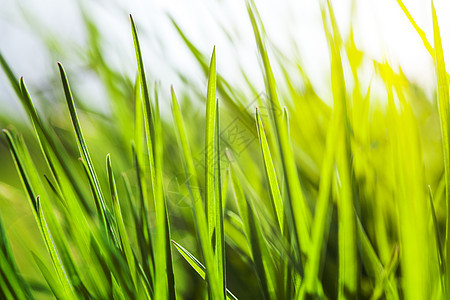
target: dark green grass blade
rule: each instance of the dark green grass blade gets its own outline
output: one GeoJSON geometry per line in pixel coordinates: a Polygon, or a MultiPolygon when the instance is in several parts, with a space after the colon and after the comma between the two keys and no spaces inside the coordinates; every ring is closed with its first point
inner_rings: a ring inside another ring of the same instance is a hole
{"type": "MultiPolygon", "coordinates": [[[[201,278],[205,280],[206,276],[206,269],[200,261],[188,251],[183,247],[176,242],[172,240],[173,245],[175,246],[177,250],[189,264],[200,276],[201,278]]],[[[226,298],[230,300],[237,300],[237,299],[227,288],[226,290],[226,298]]]]}

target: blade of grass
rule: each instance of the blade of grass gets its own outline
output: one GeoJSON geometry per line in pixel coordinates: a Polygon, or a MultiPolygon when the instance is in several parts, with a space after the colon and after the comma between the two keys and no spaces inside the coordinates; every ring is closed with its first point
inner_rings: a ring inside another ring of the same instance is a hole
{"type": "MultiPolygon", "coordinates": [[[[173,245],[175,246],[177,250],[189,264],[200,276],[204,281],[206,277],[206,269],[200,261],[193,255],[178,243],[172,240],[173,245]]],[[[232,292],[227,289],[226,290],[226,299],[231,300],[237,300],[236,296],[233,295],[232,292]]]]}
{"type": "MultiPolygon", "coordinates": [[[[164,255],[160,255],[161,265],[164,265],[165,272],[161,271],[160,276],[164,276],[165,280],[160,280],[161,289],[168,289],[168,298],[173,300],[176,299],[175,290],[175,284],[173,270],[171,246],[170,245],[170,230],[166,199],[164,192],[162,171],[163,169],[163,146],[161,122],[160,116],[158,90],[158,84],[155,83],[155,134],[154,133],[155,139],[155,164],[156,176],[155,180],[156,186],[156,191],[155,208],[157,233],[156,237],[158,241],[155,248],[156,254],[160,251],[165,251],[164,255]]],[[[145,115],[145,119],[149,116],[145,115]]],[[[155,297],[159,296],[155,293],[155,297]]]]}
{"type": "Polygon", "coordinates": [[[117,244],[111,222],[108,217],[107,207],[104,198],[97,175],[96,174],[93,164],[88,151],[87,145],[84,138],[76,111],[74,101],[65,71],[61,63],[58,63],[58,65],[66,99],[70,115],[74,129],[80,154],[88,168],[88,175],[94,186],[94,198],[96,203],[100,221],[103,225],[105,231],[109,234],[111,239],[117,244]]]}
{"type": "Polygon", "coordinates": [[[231,172],[233,190],[235,198],[244,227],[244,231],[247,239],[247,242],[251,250],[252,256],[255,266],[256,271],[262,290],[265,299],[276,299],[276,294],[274,276],[275,276],[272,262],[272,258],[269,253],[260,227],[257,219],[254,213],[254,209],[246,197],[240,183],[239,179],[234,172],[231,172]]]}
{"type": "Polygon", "coordinates": [[[281,233],[283,233],[284,221],[284,214],[283,203],[277,179],[277,177],[273,161],[271,155],[260,114],[257,107],[255,113],[256,123],[257,129],[260,142],[261,150],[263,157],[264,165],[266,173],[267,180],[269,184],[270,192],[274,214],[278,222],[278,225],[281,233]]]}
{"type": "Polygon", "coordinates": [[[134,258],[131,247],[125,227],[119,203],[117,189],[112,168],[110,153],[106,157],[107,172],[112,200],[114,216],[117,224],[117,229],[119,236],[121,249],[125,255],[135,289],[137,289],[136,268],[134,258]]]}
{"type": "Polygon", "coordinates": [[[221,289],[214,261],[214,252],[209,238],[207,221],[201,196],[198,187],[198,180],[196,171],[191,152],[187,138],[186,130],[184,126],[183,118],[180,109],[175,93],[172,86],[171,92],[172,96],[172,110],[174,119],[176,126],[178,137],[184,157],[185,168],[188,179],[188,185],[193,201],[193,209],[196,232],[200,242],[202,252],[205,262],[206,268],[214,271],[208,273],[207,280],[212,299],[223,299],[223,293],[221,289]]]}
{"type": "Polygon", "coordinates": [[[436,252],[439,265],[440,275],[441,287],[444,295],[446,295],[446,291],[447,289],[445,285],[445,265],[444,252],[442,248],[442,243],[440,234],[439,229],[439,224],[437,220],[436,213],[434,205],[434,199],[432,191],[430,186],[428,186],[429,194],[429,200],[431,212],[433,228],[434,228],[435,237],[437,252],[436,252]]]}
{"type": "Polygon", "coordinates": [[[3,133],[6,135],[12,156],[20,176],[22,183],[27,191],[27,195],[33,210],[34,215],[37,222],[48,251],[52,259],[53,264],[62,286],[63,285],[66,296],[70,298],[73,296],[73,287],[68,277],[55,245],[49,231],[43,215],[39,201],[39,197],[35,193],[31,184],[24,165],[18,151],[14,141],[9,131],[3,129],[3,133]]]}
{"type": "Polygon", "coordinates": [[[205,149],[205,197],[209,239],[211,243],[215,228],[215,200],[214,185],[215,163],[214,159],[215,153],[215,122],[216,118],[215,114],[216,88],[216,64],[215,47],[212,53],[210,65],[207,90],[206,105],[205,149]]]}
{"type": "Polygon", "coordinates": [[[432,3],[433,31],[434,37],[434,45],[435,51],[434,55],[435,59],[435,66],[437,77],[437,91],[439,115],[441,127],[442,144],[444,160],[445,179],[446,219],[445,241],[444,245],[446,253],[446,286],[450,286],[450,247],[449,243],[450,239],[449,237],[450,231],[450,138],[449,134],[450,128],[449,99],[449,84],[445,64],[439,27],[435,9],[433,2],[432,3]]]}
{"type": "Polygon", "coordinates": [[[247,8],[253,29],[259,53],[263,63],[266,87],[268,91],[270,110],[272,114],[272,119],[274,123],[275,133],[277,135],[284,175],[286,182],[288,194],[287,200],[287,209],[288,219],[292,226],[295,234],[296,244],[298,248],[298,257],[301,258],[301,253],[306,253],[310,243],[310,232],[311,214],[306,204],[300,183],[292,150],[289,143],[288,131],[285,123],[282,118],[282,111],[278,97],[277,86],[270,63],[267,51],[262,39],[255,15],[256,9],[252,8],[250,2],[247,2],[247,8]]]}
{"type": "Polygon", "coordinates": [[[226,184],[222,187],[221,153],[220,142],[220,127],[219,106],[219,102],[217,98],[215,105],[215,113],[216,117],[215,122],[215,134],[214,138],[215,146],[215,175],[214,187],[215,195],[215,242],[215,255],[218,272],[219,282],[221,286],[220,288],[224,290],[224,294],[226,294],[226,260],[225,245],[224,222],[224,204],[226,184]]]}
{"type": "Polygon", "coordinates": [[[341,55],[341,50],[342,42],[330,0],[321,2],[321,12],[331,57],[331,69],[332,91],[336,113],[343,116],[339,125],[339,129],[338,133],[339,137],[336,156],[337,174],[340,183],[338,195],[339,257],[339,298],[351,298],[356,297],[358,281],[357,271],[358,263],[356,252],[356,230],[354,212],[351,166],[351,161],[350,125],[348,117],[348,108],[346,87],[341,55]],[[326,11],[328,11],[329,18],[331,25],[331,31],[326,24],[326,11]]]}

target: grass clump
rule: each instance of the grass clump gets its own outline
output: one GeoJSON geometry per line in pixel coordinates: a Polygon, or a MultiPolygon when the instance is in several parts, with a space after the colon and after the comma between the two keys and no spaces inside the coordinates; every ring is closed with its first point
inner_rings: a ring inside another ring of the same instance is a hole
{"type": "MultiPolygon", "coordinates": [[[[68,113],[57,126],[38,112],[23,78],[18,80],[5,58],[0,55],[0,63],[32,124],[33,132],[22,126],[25,138],[12,127],[3,130],[4,137],[37,224],[14,229],[24,237],[13,236],[7,213],[14,204],[21,208],[22,198],[12,183],[2,182],[0,191],[11,204],[1,203],[0,294],[2,298],[173,299],[179,298],[240,299],[337,299],[448,299],[450,279],[449,251],[449,87],[436,12],[432,5],[434,45],[430,44],[401,1],[399,5],[423,41],[435,64],[437,78],[436,99],[427,99],[422,89],[386,62],[372,61],[357,49],[350,33],[345,41],[338,29],[330,1],[319,2],[329,50],[332,106],[319,97],[299,64],[297,74],[290,71],[289,62],[268,39],[254,2],[246,3],[261,63],[265,89],[249,106],[243,91],[229,83],[216,68],[216,50],[209,58],[200,52],[173,19],[175,27],[204,72],[208,82],[204,89],[193,88],[203,104],[197,107],[183,90],[179,101],[173,87],[170,92],[172,119],[161,114],[161,103],[166,99],[157,82],[150,88],[136,26],[131,16],[131,34],[134,44],[137,75],[134,80],[120,77],[103,62],[96,65],[101,80],[110,93],[115,118],[93,112],[72,93],[65,69],[57,63],[68,113]],[[385,99],[377,99],[361,82],[362,61],[371,61],[376,79],[382,84],[385,99]],[[204,119],[192,118],[199,110],[205,115],[204,119]],[[27,231],[41,234],[34,236],[28,241],[27,231]],[[294,84],[299,77],[303,87],[294,84]],[[25,256],[15,254],[25,249],[25,256]]],[[[86,18],[95,50],[95,28],[86,18]]],[[[248,90],[259,91],[249,80],[248,90]]]]}

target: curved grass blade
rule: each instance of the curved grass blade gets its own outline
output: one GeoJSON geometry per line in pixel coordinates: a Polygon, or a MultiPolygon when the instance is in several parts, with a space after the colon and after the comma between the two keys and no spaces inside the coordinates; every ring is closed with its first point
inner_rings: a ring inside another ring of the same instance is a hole
{"type": "Polygon", "coordinates": [[[108,233],[111,239],[116,243],[118,242],[115,237],[111,222],[108,216],[107,207],[105,203],[103,194],[101,190],[100,184],[91,159],[88,150],[80,125],[75,107],[74,101],[65,71],[61,63],[58,63],[58,65],[66,99],[70,115],[74,129],[80,154],[86,164],[90,181],[92,181],[94,189],[94,198],[96,201],[97,208],[99,215],[100,222],[104,225],[104,230],[108,233]]]}
{"type": "MultiPolygon", "coordinates": [[[[189,264],[200,276],[204,281],[206,277],[206,269],[201,263],[199,260],[183,247],[176,242],[172,240],[173,245],[175,246],[177,250],[189,264]]],[[[233,295],[232,292],[227,289],[226,290],[226,299],[231,300],[237,300],[236,296],[233,295]]]]}

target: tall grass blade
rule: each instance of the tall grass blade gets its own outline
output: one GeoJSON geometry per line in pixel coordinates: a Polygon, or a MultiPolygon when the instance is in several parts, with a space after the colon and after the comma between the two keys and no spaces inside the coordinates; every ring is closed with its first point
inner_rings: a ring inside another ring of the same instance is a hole
{"type": "Polygon", "coordinates": [[[199,187],[197,174],[191,152],[187,138],[187,135],[177,98],[173,89],[171,91],[172,97],[172,111],[177,131],[179,141],[183,152],[186,175],[188,179],[189,190],[191,194],[193,202],[193,209],[195,225],[198,237],[200,241],[201,249],[205,262],[206,268],[213,271],[209,272],[207,278],[208,285],[212,299],[223,299],[223,293],[220,287],[216,266],[214,262],[214,252],[209,237],[207,220],[200,192],[198,188],[199,187]]]}
{"type": "Polygon", "coordinates": [[[104,227],[105,231],[109,233],[111,240],[117,243],[111,222],[108,216],[107,208],[97,175],[88,151],[87,145],[84,138],[76,111],[74,101],[65,71],[61,63],[58,63],[59,70],[70,115],[74,129],[80,154],[87,166],[89,179],[92,181],[94,188],[94,196],[99,214],[99,218],[104,227]]]}
{"type": "Polygon", "coordinates": [[[433,2],[432,3],[433,31],[434,37],[434,45],[435,51],[434,55],[435,59],[435,66],[437,77],[437,91],[439,115],[441,127],[442,144],[444,160],[445,180],[446,218],[446,230],[444,246],[446,250],[446,287],[450,286],[450,247],[449,243],[450,239],[449,237],[450,233],[450,138],[449,134],[450,128],[449,99],[449,84],[445,64],[439,27],[435,9],[433,2]]]}

